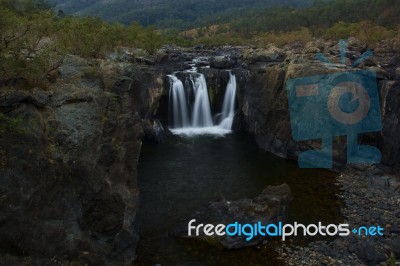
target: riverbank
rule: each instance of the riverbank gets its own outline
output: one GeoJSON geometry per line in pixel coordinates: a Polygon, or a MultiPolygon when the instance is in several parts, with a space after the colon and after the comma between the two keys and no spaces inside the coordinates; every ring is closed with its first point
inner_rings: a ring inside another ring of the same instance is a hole
{"type": "Polygon", "coordinates": [[[350,228],[362,226],[380,226],[384,228],[384,236],[369,237],[352,235],[346,237],[338,238],[332,241],[319,241],[313,242],[306,246],[302,247],[291,245],[283,245],[279,251],[281,259],[288,265],[399,265],[400,262],[395,263],[394,255],[399,262],[400,252],[400,178],[399,176],[385,174],[382,170],[374,166],[369,167],[348,167],[341,173],[337,176],[337,185],[341,186],[341,191],[338,196],[343,198],[346,204],[341,211],[345,218],[343,222],[350,224],[350,228]]]}

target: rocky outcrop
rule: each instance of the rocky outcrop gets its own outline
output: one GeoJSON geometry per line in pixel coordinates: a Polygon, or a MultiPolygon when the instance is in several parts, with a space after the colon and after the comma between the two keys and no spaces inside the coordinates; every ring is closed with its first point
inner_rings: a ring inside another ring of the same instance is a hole
{"type": "MultiPolygon", "coordinates": [[[[215,226],[219,224],[227,225],[236,222],[242,225],[247,224],[254,225],[260,222],[265,226],[271,223],[286,222],[289,205],[292,199],[292,195],[289,187],[286,183],[279,186],[270,186],[264,189],[260,195],[253,199],[244,199],[233,201],[229,201],[225,200],[211,203],[209,205],[193,214],[188,221],[192,219],[196,220],[193,226],[201,224],[212,224],[215,226]]],[[[188,234],[188,225],[186,222],[171,233],[172,236],[182,238],[193,238],[204,241],[214,245],[221,246],[228,249],[234,249],[257,245],[259,243],[267,239],[265,236],[255,236],[247,240],[248,236],[243,235],[231,237],[227,235],[220,236],[216,235],[208,236],[201,230],[199,236],[195,236],[194,229],[190,237],[188,234]]]]}
{"type": "Polygon", "coordinates": [[[0,110],[8,117],[20,121],[12,129],[4,131],[0,139],[1,155],[0,180],[0,250],[7,255],[0,258],[0,264],[19,265],[26,260],[48,265],[67,262],[71,265],[130,265],[136,258],[135,251],[138,240],[138,233],[135,227],[135,217],[138,206],[137,165],[144,133],[143,126],[149,134],[154,130],[146,125],[153,123],[152,116],[158,106],[158,102],[163,90],[161,76],[155,70],[128,63],[107,61],[89,62],[73,56],[68,56],[60,70],[60,79],[46,91],[36,88],[31,91],[21,91],[3,88],[0,94],[0,110]]]}
{"type": "MultiPolygon", "coordinates": [[[[367,60],[356,68],[350,68],[340,64],[340,52],[338,46],[329,43],[319,44],[310,43],[303,47],[280,49],[269,47],[265,49],[245,49],[243,53],[243,61],[249,71],[248,79],[240,89],[238,96],[242,129],[249,132],[253,133],[260,147],[284,158],[291,158],[296,159],[301,151],[320,148],[320,140],[314,140],[299,142],[294,141],[292,137],[286,90],[286,80],[293,78],[327,74],[343,71],[362,69],[371,69],[377,73],[377,79],[381,102],[381,108],[383,120],[383,131],[365,135],[360,138],[362,142],[377,146],[382,152],[382,164],[389,166],[393,170],[398,171],[400,162],[398,154],[400,150],[400,144],[394,136],[398,130],[398,118],[400,111],[396,103],[399,97],[398,89],[399,81],[395,74],[400,62],[395,55],[382,53],[375,54],[373,60],[367,60]],[[316,52],[322,52],[333,63],[332,67],[328,67],[316,59],[316,52]]],[[[334,157],[336,167],[340,167],[346,159],[346,138],[334,138],[334,157]]],[[[348,63],[359,58],[363,51],[354,44],[346,54],[348,63]]]]}

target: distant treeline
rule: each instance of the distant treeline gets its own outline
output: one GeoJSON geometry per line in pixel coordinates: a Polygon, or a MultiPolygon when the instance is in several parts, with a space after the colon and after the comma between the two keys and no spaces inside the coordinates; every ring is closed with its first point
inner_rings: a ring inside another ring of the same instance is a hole
{"type": "Polygon", "coordinates": [[[199,27],[195,32],[190,31],[185,35],[192,36],[198,43],[212,43],[216,44],[223,43],[243,44],[248,43],[259,44],[263,42],[277,42],[281,44],[296,40],[306,41],[316,37],[320,38],[337,39],[353,36],[371,44],[382,39],[392,38],[398,35],[398,28],[400,24],[400,9],[399,0],[345,0],[323,1],[319,0],[309,7],[303,8],[276,7],[268,9],[252,10],[245,12],[232,11],[223,17],[211,18],[204,22],[206,26],[199,27]]]}

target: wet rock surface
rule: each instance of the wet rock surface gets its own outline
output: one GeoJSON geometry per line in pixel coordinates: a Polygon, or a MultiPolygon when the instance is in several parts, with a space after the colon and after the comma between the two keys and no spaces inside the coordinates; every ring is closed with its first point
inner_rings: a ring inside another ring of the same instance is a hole
{"type": "MultiPolygon", "coordinates": [[[[260,195],[253,199],[244,199],[233,201],[229,201],[225,200],[211,203],[204,208],[194,213],[188,220],[196,219],[192,226],[203,224],[211,224],[215,225],[222,224],[227,225],[236,222],[243,225],[248,224],[254,225],[261,221],[264,225],[268,223],[272,223],[285,222],[287,218],[287,214],[290,203],[292,199],[292,195],[289,186],[286,184],[278,186],[270,186],[264,189],[260,195]]],[[[251,239],[246,240],[247,236],[239,236],[231,237],[226,235],[222,236],[215,235],[209,236],[205,235],[201,228],[199,236],[195,236],[195,230],[192,230],[192,236],[188,236],[188,224],[184,223],[172,232],[170,236],[182,238],[193,238],[197,240],[201,240],[217,246],[222,246],[228,249],[234,249],[257,245],[266,238],[262,236],[257,236],[251,239]]]]}

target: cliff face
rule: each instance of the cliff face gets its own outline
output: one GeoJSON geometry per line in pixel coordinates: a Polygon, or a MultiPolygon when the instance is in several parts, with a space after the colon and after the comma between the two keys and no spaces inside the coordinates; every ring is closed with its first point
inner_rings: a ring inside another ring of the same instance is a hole
{"type": "MultiPolygon", "coordinates": [[[[296,159],[300,151],[317,148],[321,145],[318,140],[299,142],[294,141],[292,137],[288,107],[288,100],[286,92],[286,81],[291,78],[328,74],[343,70],[339,68],[335,70],[328,68],[315,58],[316,52],[322,52],[334,63],[340,62],[340,52],[338,46],[333,44],[321,44],[323,45],[308,46],[297,49],[282,50],[274,48],[264,49],[248,49],[243,52],[243,59],[249,70],[248,79],[240,89],[239,98],[243,130],[253,133],[260,147],[281,157],[296,159]]],[[[383,123],[383,132],[364,134],[360,138],[362,142],[376,146],[382,151],[382,163],[387,170],[398,172],[400,163],[400,143],[395,136],[400,131],[398,120],[400,114],[398,105],[399,97],[400,76],[398,72],[400,64],[400,56],[383,50],[376,50],[373,59],[368,59],[357,68],[349,69],[351,70],[363,69],[376,71],[377,76],[378,88],[381,101],[381,108],[383,123]]],[[[334,155],[336,166],[340,166],[346,159],[346,139],[338,136],[334,141],[334,155]]],[[[350,46],[346,56],[348,61],[355,58],[359,58],[363,50],[355,45],[350,46]]]]}
{"type": "Polygon", "coordinates": [[[400,72],[396,76],[396,80],[385,80],[380,82],[380,90],[382,110],[383,122],[383,127],[382,134],[378,138],[379,142],[379,146],[382,152],[382,162],[393,169],[394,171],[399,172],[400,170],[400,143],[399,139],[400,125],[399,121],[400,115],[400,72]]]}
{"type": "Polygon", "coordinates": [[[130,264],[135,258],[135,248],[138,241],[137,231],[135,227],[135,216],[138,204],[137,165],[141,147],[141,140],[144,134],[143,124],[153,124],[148,119],[156,107],[163,88],[161,76],[155,70],[126,63],[99,62],[93,65],[79,58],[69,56],[60,71],[60,78],[48,92],[36,88],[32,91],[2,90],[0,98],[1,111],[9,117],[19,118],[21,122],[17,136],[15,131],[5,133],[0,140],[2,153],[2,166],[0,172],[0,208],[1,212],[0,233],[0,248],[4,253],[25,258],[19,259],[3,256],[1,262],[19,265],[31,259],[48,263],[69,261],[78,265],[104,265],[112,262],[121,265],[130,264]],[[91,74],[97,69],[98,76],[91,74]]]}

